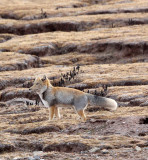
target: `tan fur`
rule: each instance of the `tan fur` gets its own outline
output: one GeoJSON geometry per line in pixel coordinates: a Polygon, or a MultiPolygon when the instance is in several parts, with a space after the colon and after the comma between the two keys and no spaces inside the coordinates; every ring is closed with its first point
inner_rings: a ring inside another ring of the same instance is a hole
{"type": "Polygon", "coordinates": [[[49,117],[50,120],[53,119],[54,115],[56,115],[56,117],[60,118],[60,116],[58,108],[58,104],[61,104],[65,106],[69,105],[73,105],[74,106],[76,111],[81,118],[85,121],[86,121],[86,117],[84,113],[85,108],[86,108],[88,103],[94,104],[94,105],[98,106],[98,105],[103,108],[108,110],[113,111],[117,109],[117,104],[115,100],[108,98],[96,96],[82,92],[82,91],[76,89],[63,87],[53,87],[50,82],[48,78],[45,76],[42,78],[36,78],[36,79],[33,86],[29,89],[38,93],[45,107],[49,107],[50,112],[49,117]]]}

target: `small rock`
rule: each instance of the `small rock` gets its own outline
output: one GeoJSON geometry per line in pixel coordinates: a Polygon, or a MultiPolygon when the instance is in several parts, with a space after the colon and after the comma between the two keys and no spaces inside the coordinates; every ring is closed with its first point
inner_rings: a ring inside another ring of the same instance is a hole
{"type": "Polygon", "coordinates": [[[33,157],[28,157],[28,160],[35,160],[35,158],[33,157]]]}
{"type": "Polygon", "coordinates": [[[88,151],[82,151],[79,153],[84,154],[88,153],[88,151]]]}
{"type": "Polygon", "coordinates": [[[39,156],[43,155],[44,152],[42,151],[34,151],[33,154],[35,156],[39,156]]]}
{"type": "Polygon", "coordinates": [[[99,147],[95,147],[91,149],[88,151],[91,153],[99,152],[100,150],[100,148],[99,147]]]}
{"type": "Polygon", "coordinates": [[[96,119],[92,119],[94,118],[90,119],[90,122],[94,123],[95,121],[96,123],[96,119]]]}
{"type": "Polygon", "coordinates": [[[16,157],[14,158],[12,159],[14,160],[22,160],[22,158],[16,157]]]}
{"type": "Polygon", "coordinates": [[[137,147],[136,145],[135,150],[139,152],[140,150],[141,152],[141,149],[138,145],[137,147]]]}
{"type": "Polygon", "coordinates": [[[110,152],[106,149],[104,149],[100,152],[103,154],[108,154],[110,152]]]}
{"type": "MultiPolygon", "coordinates": [[[[16,157],[11,160],[31,160],[27,158],[29,157],[16,157]]],[[[1,159],[0,158],[0,160],[1,160],[1,159]]]]}
{"type": "Polygon", "coordinates": [[[91,136],[80,136],[84,139],[93,139],[93,137],[91,136]]]}
{"type": "Polygon", "coordinates": [[[40,160],[40,156],[36,155],[34,156],[34,160],[40,160]]]}

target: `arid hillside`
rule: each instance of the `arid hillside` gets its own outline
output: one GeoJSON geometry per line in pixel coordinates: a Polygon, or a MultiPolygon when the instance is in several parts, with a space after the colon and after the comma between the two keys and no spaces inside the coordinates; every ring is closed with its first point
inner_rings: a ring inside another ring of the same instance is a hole
{"type": "Polygon", "coordinates": [[[1,0],[0,3],[0,160],[51,160],[49,159],[71,160],[148,160],[148,0],[57,0],[53,1],[47,0],[1,0]],[[73,88],[96,95],[111,98],[116,100],[119,106],[117,110],[113,112],[102,110],[98,107],[89,105],[86,109],[87,121],[83,122],[75,112],[73,107],[60,107],[61,119],[54,118],[52,121],[48,121],[49,113],[48,109],[43,106],[38,95],[29,90],[37,76],[42,76],[47,75],[53,86],[60,86],[73,88]]]}

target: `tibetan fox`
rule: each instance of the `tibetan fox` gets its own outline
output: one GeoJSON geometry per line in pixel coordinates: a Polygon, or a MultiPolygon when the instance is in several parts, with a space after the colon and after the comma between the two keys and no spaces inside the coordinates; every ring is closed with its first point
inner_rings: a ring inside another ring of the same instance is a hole
{"type": "Polygon", "coordinates": [[[83,92],[79,90],[71,88],[61,87],[56,87],[52,86],[49,80],[46,76],[41,77],[43,78],[36,78],[33,85],[29,90],[31,90],[37,93],[40,97],[45,107],[48,107],[50,111],[49,116],[49,120],[53,119],[54,113],[56,116],[56,117],[60,118],[60,116],[58,106],[59,105],[61,104],[63,106],[69,105],[74,106],[75,109],[79,116],[85,121],[86,121],[86,117],[84,113],[84,111],[88,104],[89,102],[91,105],[100,106],[100,108],[103,108],[112,111],[116,110],[118,106],[116,101],[112,99],[98,96],[83,92]]]}

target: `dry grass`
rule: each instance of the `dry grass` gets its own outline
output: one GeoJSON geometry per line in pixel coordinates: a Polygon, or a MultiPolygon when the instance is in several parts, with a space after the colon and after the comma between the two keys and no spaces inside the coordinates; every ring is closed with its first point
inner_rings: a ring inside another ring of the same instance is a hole
{"type": "Polygon", "coordinates": [[[5,71],[16,70],[20,70],[30,68],[32,66],[36,66],[36,67],[38,66],[37,63],[38,60],[37,57],[36,57],[29,55],[22,54],[14,52],[3,52],[1,53],[0,62],[0,71],[5,71]]]}
{"type": "Polygon", "coordinates": [[[0,44],[0,48],[3,49],[8,49],[8,50],[17,52],[17,51],[21,50],[25,52],[26,50],[26,53],[29,49],[33,49],[36,47],[47,46],[51,44],[55,44],[59,47],[65,46],[69,44],[82,45],[82,46],[88,44],[92,42],[102,42],[100,43],[106,42],[110,43],[108,42],[133,43],[137,43],[142,41],[143,43],[148,41],[146,34],[147,34],[148,30],[148,25],[136,25],[138,26],[125,27],[119,28],[121,29],[117,28],[100,29],[100,32],[96,31],[75,32],[62,32],[44,33],[31,35],[27,35],[19,37],[19,36],[0,44]],[[19,45],[16,44],[19,43],[19,45]]]}
{"type": "Polygon", "coordinates": [[[31,56],[29,55],[21,54],[13,52],[2,52],[1,55],[0,59],[1,63],[1,65],[6,64],[16,63],[16,61],[18,62],[22,62],[21,61],[26,59],[26,60],[31,58],[31,56]]]}
{"type": "MultiPolygon", "coordinates": [[[[81,68],[84,72],[85,73],[81,73],[80,78],[78,75],[78,79],[84,83],[89,84],[97,83],[101,83],[110,82],[110,83],[119,81],[128,80],[135,80],[143,82],[146,82],[148,78],[147,71],[147,63],[143,64],[144,63],[135,63],[131,64],[114,64],[94,65],[90,65],[82,67],[81,68]],[[93,73],[92,71],[93,69],[93,73]]],[[[1,78],[9,77],[14,78],[14,74],[15,75],[19,78],[28,77],[35,77],[38,75],[42,75],[46,74],[49,78],[50,77],[62,74],[60,73],[65,73],[73,68],[72,66],[54,66],[53,64],[53,66],[42,68],[37,68],[19,71],[1,72],[0,74],[1,78]]]]}
{"type": "Polygon", "coordinates": [[[109,92],[112,94],[116,94],[119,98],[124,96],[128,96],[126,97],[130,96],[143,95],[143,97],[148,95],[148,91],[147,88],[148,86],[146,85],[137,85],[136,87],[134,86],[121,86],[115,87],[115,86],[110,88],[109,92]]]}
{"type": "Polygon", "coordinates": [[[116,20],[123,20],[136,19],[147,19],[147,17],[148,13],[125,13],[120,13],[118,14],[107,14],[99,15],[101,14],[95,15],[80,15],[76,16],[62,17],[53,17],[44,19],[32,20],[28,21],[30,22],[23,20],[25,21],[21,21],[10,19],[1,19],[0,24],[6,26],[18,27],[30,25],[35,24],[37,25],[38,23],[42,24],[50,22],[69,22],[81,22],[92,23],[90,24],[97,23],[95,24],[101,23],[101,20],[115,21],[116,20]]]}
{"type": "Polygon", "coordinates": [[[84,14],[87,12],[103,10],[117,10],[131,8],[136,8],[134,9],[141,8],[145,8],[147,3],[147,1],[145,0],[140,0],[142,1],[136,0],[126,3],[119,3],[122,2],[117,0],[115,1],[107,1],[105,5],[100,4],[90,5],[81,1],[76,0],[78,1],[71,0],[67,2],[67,0],[65,3],[65,0],[59,0],[54,2],[45,0],[47,1],[41,2],[40,0],[36,1],[21,1],[21,2],[18,0],[13,1],[3,0],[1,3],[1,13],[9,13],[9,11],[12,11],[12,13],[17,15],[20,18],[28,16],[29,17],[30,16],[39,15],[41,12],[41,8],[45,9],[43,10],[50,14],[50,16],[55,16],[56,14],[68,15],[76,15],[79,10],[79,13],[77,14],[84,14]],[[73,5],[80,6],[86,5],[86,7],[83,7],[80,12],[80,9],[78,8],[73,8],[73,5]],[[56,10],[55,11],[56,7],[60,7],[60,6],[64,7],[59,9],[60,10],[56,10]],[[7,10],[4,8],[7,7],[7,10]]]}

